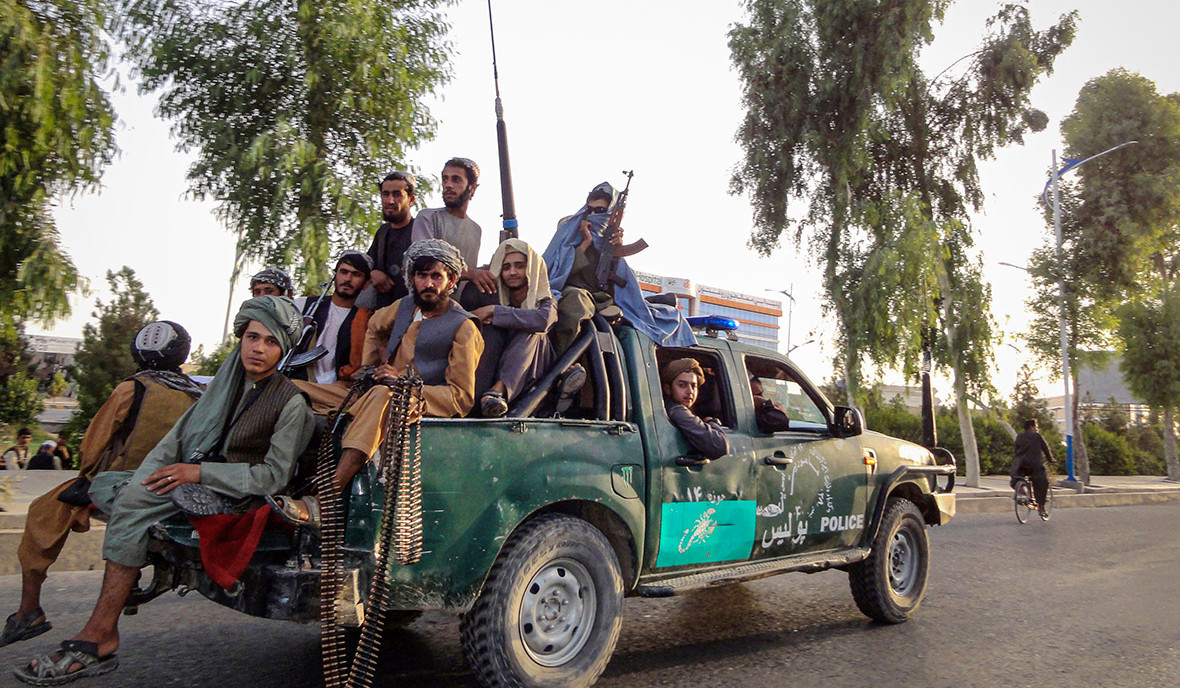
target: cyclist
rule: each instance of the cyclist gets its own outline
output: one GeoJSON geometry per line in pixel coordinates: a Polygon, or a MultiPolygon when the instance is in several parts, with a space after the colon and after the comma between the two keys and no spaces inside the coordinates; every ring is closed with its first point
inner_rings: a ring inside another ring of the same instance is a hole
{"type": "Polygon", "coordinates": [[[1045,462],[1053,463],[1053,457],[1047,444],[1038,431],[1037,419],[1029,419],[1024,422],[1024,431],[1015,437],[1015,457],[1010,470],[1010,485],[1015,488],[1020,478],[1027,475],[1031,479],[1035,498],[1042,516],[1046,515],[1045,509],[1046,497],[1049,486],[1045,462]]]}

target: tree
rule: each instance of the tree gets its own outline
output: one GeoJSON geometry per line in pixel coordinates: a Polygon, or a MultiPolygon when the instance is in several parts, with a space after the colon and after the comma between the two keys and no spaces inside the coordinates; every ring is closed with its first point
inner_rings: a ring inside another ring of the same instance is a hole
{"type": "Polygon", "coordinates": [[[209,353],[205,353],[203,345],[199,345],[190,358],[190,362],[195,366],[194,375],[212,376],[216,374],[232,350],[235,344],[234,340],[226,340],[219,346],[209,353]]]}
{"type": "Polygon", "coordinates": [[[24,424],[33,420],[43,409],[42,396],[38,391],[38,380],[31,375],[30,363],[31,357],[22,333],[24,328],[5,319],[0,319],[0,423],[24,424]]]}
{"type": "MultiPolygon", "coordinates": [[[[1029,301],[1029,310],[1037,314],[1026,341],[1040,360],[1057,369],[1061,354],[1058,332],[1058,284],[1064,281],[1067,351],[1072,372],[1070,384],[1075,391],[1081,367],[1101,365],[1105,352],[1114,348],[1114,334],[1118,326],[1114,311],[1119,304],[1136,298],[1143,288],[1142,276],[1153,271],[1152,254],[1169,249],[1172,229],[1180,223],[1180,191],[1174,181],[1180,173],[1180,95],[1160,96],[1151,80],[1117,68],[1090,81],[1081,89],[1073,111],[1061,124],[1066,143],[1065,157],[1085,158],[1133,139],[1139,142],[1077,168],[1077,183],[1063,185],[1061,204],[1063,255],[1059,261],[1053,237],[1029,262],[1036,295],[1029,301]]],[[[1089,483],[1089,465],[1077,411],[1079,401],[1076,394],[1072,395],[1078,478],[1089,483]]]]}
{"type": "Polygon", "coordinates": [[[1153,296],[1145,295],[1119,308],[1119,334],[1124,343],[1123,357],[1120,366],[1129,389],[1149,404],[1163,411],[1164,456],[1169,479],[1180,481],[1180,462],[1177,458],[1175,424],[1175,410],[1180,404],[1180,278],[1180,257],[1174,257],[1169,260],[1157,254],[1157,283],[1159,291],[1153,296]]]}
{"type": "Polygon", "coordinates": [[[70,420],[66,430],[74,437],[81,437],[93,417],[121,380],[136,372],[136,366],[130,352],[130,345],[138,331],[158,317],[158,310],[131,268],[125,266],[117,272],[107,271],[106,279],[113,297],[109,303],[97,302],[93,316],[95,321],[84,326],[82,343],[75,357],[79,409],[70,420]]]}
{"type": "Polygon", "coordinates": [[[249,0],[235,4],[212,0],[125,0],[125,13],[120,29],[144,92],[159,91],[158,115],[170,119],[179,150],[196,152],[188,174],[192,196],[219,200],[219,218],[238,235],[238,252],[270,265],[288,268],[307,286],[326,276],[332,247],[355,246],[365,231],[378,225],[373,185],[385,172],[401,167],[405,153],[432,137],[436,125],[423,102],[448,76],[449,46],[442,40],[447,27],[436,10],[443,0],[404,0],[386,3],[369,0],[249,0]]]}
{"type": "Polygon", "coordinates": [[[51,201],[57,194],[96,187],[101,172],[115,152],[113,133],[114,114],[99,81],[107,68],[107,43],[101,31],[107,7],[105,0],[0,0],[0,316],[20,320],[35,320],[47,324],[69,313],[68,296],[81,286],[77,270],[61,246],[50,213],[51,201]]]}
{"type": "Polygon", "coordinates": [[[940,365],[953,373],[960,428],[965,444],[969,485],[978,485],[979,463],[968,399],[991,391],[989,376],[994,329],[987,307],[990,296],[973,249],[968,214],[983,205],[976,164],[1003,145],[1021,142],[1024,132],[1044,128],[1048,117],[1030,106],[1029,92],[1072,40],[1076,16],[1069,13],[1046,31],[1034,32],[1027,8],[1009,3],[990,20],[981,48],[930,80],[917,65],[920,49],[933,38],[932,23],[941,19],[948,1],[908,0],[884,4],[870,0],[746,0],[750,23],[730,30],[730,49],[744,85],[748,113],[737,135],[746,157],[731,179],[731,192],[752,194],[755,210],[751,247],[766,255],[775,249],[783,232],[794,227],[794,244],[810,246],[812,257],[823,266],[826,306],[840,322],[840,367],[855,400],[862,358],[915,373],[920,344],[929,341],[940,365]],[[791,198],[806,202],[806,214],[793,223],[787,209],[791,198]],[[931,328],[937,328],[940,341],[931,341],[931,328]]]}

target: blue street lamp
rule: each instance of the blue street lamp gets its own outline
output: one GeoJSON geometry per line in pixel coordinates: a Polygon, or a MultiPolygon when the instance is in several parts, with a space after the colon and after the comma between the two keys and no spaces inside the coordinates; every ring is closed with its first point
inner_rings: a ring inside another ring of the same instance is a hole
{"type": "MultiPolygon", "coordinates": [[[[1059,321],[1063,376],[1064,380],[1064,395],[1063,400],[1065,422],[1067,483],[1077,483],[1074,471],[1073,433],[1073,411],[1071,402],[1069,353],[1067,332],[1065,294],[1065,277],[1064,270],[1060,270],[1059,287],[1059,321]]],[[[1052,173],[1042,193],[1042,200],[1052,208],[1057,247],[1057,258],[1058,266],[1064,265],[1064,255],[1059,200],[1059,186],[1058,181],[1061,175],[1085,163],[1127,146],[1134,144],[1138,141],[1128,141],[1086,158],[1080,159],[1062,158],[1066,165],[1059,170],[1056,149],[1052,150],[1052,173]],[[1046,194],[1052,187],[1052,203],[1050,204],[1046,194]]]]}

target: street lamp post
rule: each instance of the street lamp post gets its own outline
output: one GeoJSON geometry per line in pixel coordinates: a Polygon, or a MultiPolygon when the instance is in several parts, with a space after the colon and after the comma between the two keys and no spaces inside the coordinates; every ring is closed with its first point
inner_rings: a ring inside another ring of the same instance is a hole
{"type": "Polygon", "coordinates": [[[793,308],[795,300],[791,292],[793,291],[793,283],[791,283],[788,290],[783,290],[765,289],[765,290],[785,295],[790,301],[788,308],[787,347],[787,354],[794,350],[791,345],[791,335],[793,308]]]}
{"type": "Polygon", "coordinates": [[[1119,149],[1137,143],[1137,141],[1128,141],[1083,159],[1062,158],[1067,164],[1059,170],[1056,149],[1052,149],[1052,174],[1042,193],[1042,200],[1048,204],[1046,196],[1050,186],[1052,187],[1052,205],[1057,251],[1057,261],[1059,273],[1059,324],[1064,384],[1064,394],[1063,398],[1066,441],[1066,461],[1067,475],[1066,482],[1075,483],[1073,440],[1073,411],[1071,402],[1069,353],[1066,316],[1065,291],[1064,253],[1059,201],[1059,179],[1061,175],[1078,166],[1119,149]]]}

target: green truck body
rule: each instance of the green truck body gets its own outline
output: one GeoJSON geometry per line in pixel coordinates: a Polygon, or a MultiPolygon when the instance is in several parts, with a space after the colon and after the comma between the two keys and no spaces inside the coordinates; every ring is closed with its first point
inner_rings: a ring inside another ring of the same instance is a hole
{"type": "MultiPolygon", "coordinates": [[[[615,593],[595,584],[599,554],[539,556],[530,580],[504,581],[524,548],[543,540],[560,549],[572,526],[612,552],[619,595],[664,596],[791,571],[849,570],[856,603],[870,616],[896,622],[907,618],[924,594],[927,561],[925,525],[945,524],[954,514],[953,461],[949,454],[865,430],[856,410],[834,407],[791,361],[773,351],[704,335],[696,348],[668,350],[626,326],[598,330],[584,356],[592,372],[585,411],[599,418],[510,417],[498,419],[425,419],[420,423],[424,541],[420,562],[389,567],[389,609],[466,611],[465,625],[483,624],[507,605],[506,638],[480,641],[465,627],[464,641],[478,678],[487,685],[584,685],[600,673],[615,643],[601,617],[612,612],[601,600],[615,593]],[[698,358],[710,374],[697,411],[719,418],[725,426],[731,453],[710,462],[697,455],[666,415],[658,372],[661,363],[686,354],[698,358]],[[563,594],[586,595],[582,587],[563,588],[567,563],[595,599],[598,611],[581,609],[585,628],[554,644],[518,642],[541,619],[558,618],[570,603],[563,594]],[[792,418],[788,431],[763,435],[756,426],[749,375],[761,376],[792,418]],[[515,589],[549,582],[554,592],[544,601],[514,600],[515,589]],[[897,569],[898,547],[916,550],[908,568],[897,569]]],[[[180,586],[195,588],[216,601],[252,614],[303,621],[318,619],[315,533],[268,533],[239,586],[224,592],[201,574],[191,527],[173,522],[159,527],[152,549],[157,570],[154,594],[180,586]]],[[[370,581],[385,494],[371,466],[350,486],[345,541],[359,599],[370,581]]]]}

